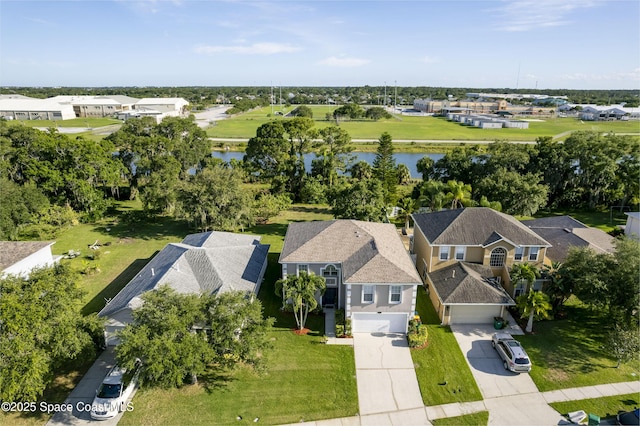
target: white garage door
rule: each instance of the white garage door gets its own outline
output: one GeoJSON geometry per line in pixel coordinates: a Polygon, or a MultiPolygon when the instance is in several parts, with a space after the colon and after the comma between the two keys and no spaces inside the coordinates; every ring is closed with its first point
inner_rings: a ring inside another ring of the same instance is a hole
{"type": "Polygon", "coordinates": [[[500,316],[501,310],[501,306],[485,305],[480,305],[476,306],[470,305],[459,305],[455,306],[451,306],[450,321],[451,324],[489,324],[494,322],[494,317],[500,316]]]}
{"type": "Polygon", "coordinates": [[[393,313],[383,313],[379,314],[375,313],[354,313],[352,316],[352,332],[379,332],[402,333],[406,333],[408,323],[407,314],[393,313]]]}

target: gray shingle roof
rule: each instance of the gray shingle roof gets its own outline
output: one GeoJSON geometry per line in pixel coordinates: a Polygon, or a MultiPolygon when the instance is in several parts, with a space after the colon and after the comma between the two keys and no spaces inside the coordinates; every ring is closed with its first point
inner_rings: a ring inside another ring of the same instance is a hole
{"type": "Polygon", "coordinates": [[[376,223],[352,220],[336,220],[329,221],[289,223],[283,248],[279,259],[279,263],[342,263],[344,283],[395,283],[420,284],[421,280],[393,224],[376,223]]]}
{"type": "Polygon", "coordinates": [[[493,277],[491,269],[482,265],[463,262],[458,262],[449,266],[430,273],[428,275],[443,303],[446,304],[489,304],[516,305],[513,300],[493,277]]]}
{"type": "Polygon", "coordinates": [[[511,216],[485,207],[467,208],[417,214],[412,214],[415,223],[422,231],[432,245],[459,245],[486,246],[502,239],[507,240],[518,246],[550,246],[550,244],[533,231],[511,216]]]}
{"type": "Polygon", "coordinates": [[[100,316],[110,316],[124,309],[135,307],[140,304],[140,296],[146,292],[155,289],[164,284],[168,285],[178,293],[201,294],[214,294],[237,290],[255,292],[261,278],[260,274],[267,257],[269,245],[260,244],[260,236],[244,235],[216,231],[189,235],[180,243],[169,244],[154,257],[99,313],[100,316]]]}
{"type": "Polygon", "coordinates": [[[43,248],[55,243],[52,241],[0,241],[0,272],[18,262],[35,253],[43,248]]]}
{"type": "Polygon", "coordinates": [[[569,216],[556,216],[524,221],[522,223],[527,226],[543,238],[551,243],[552,247],[547,249],[546,255],[550,260],[561,262],[566,259],[570,247],[590,247],[600,253],[612,253],[615,249],[613,237],[601,230],[589,227],[569,216]]]}

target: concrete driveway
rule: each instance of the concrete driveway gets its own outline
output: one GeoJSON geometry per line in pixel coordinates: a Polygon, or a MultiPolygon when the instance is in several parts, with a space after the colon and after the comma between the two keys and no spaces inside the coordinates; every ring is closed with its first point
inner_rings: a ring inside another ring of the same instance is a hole
{"type": "Polygon", "coordinates": [[[407,341],[405,334],[365,333],[354,333],[354,349],[360,416],[420,408],[416,413],[419,417],[412,419],[412,424],[428,424],[424,407],[407,341]]]}
{"type": "Polygon", "coordinates": [[[504,369],[502,360],[491,344],[491,336],[495,331],[492,326],[474,325],[452,325],[451,329],[465,357],[484,399],[484,403],[489,413],[489,425],[554,425],[567,423],[565,419],[548,405],[529,375],[525,373],[519,374],[508,371],[504,369]]]}
{"type": "Polygon", "coordinates": [[[123,414],[122,412],[112,419],[101,421],[92,420],[90,416],[90,406],[95,396],[96,391],[109,370],[115,363],[115,358],[112,346],[107,348],[90,368],[64,402],[65,406],[69,405],[74,409],[71,411],[62,411],[55,413],[46,426],[73,425],[99,424],[106,426],[116,426],[123,414]]]}
{"type": "Polygon", "coordinates": [[[516,395],[539,392],[529,374],[521,374],[513,373],[504,369],[503,362],[491,344],[491,336],[496,331],[492,328],[474,325],[452,325],[451,328],[458,343],[470,366],[472,372],[484,399],[513,395],[516,395]]]}

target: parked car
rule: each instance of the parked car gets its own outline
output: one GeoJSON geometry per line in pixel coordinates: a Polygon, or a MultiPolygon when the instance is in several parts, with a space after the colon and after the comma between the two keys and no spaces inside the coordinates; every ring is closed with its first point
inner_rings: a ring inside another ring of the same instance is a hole
{"type": "Polygon", "coordinates": [[[616,425],[633,425],[635,426],[640,425],[640,409],[636,408],[636,409],[626,412],[619,412],[616,417],[616,425]]]}
{"type": "Polygon", "coordinates": [[[115,365],[106,375],[97,391],[91,407],[90,417],[96,420],[103,420],[113,418],[120,412],[126,409],[127,400],[131,397],[133,391],[137,385],[142,362],[138,359],[133,370],[128,370],[115,365]]]}
{"type": "Polygon", "coordinates": [[[517,373],[524,372],[530,372],[532,365],[528,356],[521,344],[508,333],[495,333],[492,337],[492,346],[498,353],[503,360],[504,369],[517,373]]]}

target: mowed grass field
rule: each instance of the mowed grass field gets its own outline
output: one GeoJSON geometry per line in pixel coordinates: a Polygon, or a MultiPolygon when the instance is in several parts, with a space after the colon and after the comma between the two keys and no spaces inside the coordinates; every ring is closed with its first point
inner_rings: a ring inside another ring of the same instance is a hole
{"type": "MultiPolygon", "coordinates": [[[[564,138],[572,132],[581,130],[590,131],[624,133],[640,134],[640,121],[584,122],[575,118],[556,118],[539,121],[530,121],[529,129],[480,129],[449,121],[445,118],[428,116],[423,117],[395,115],[391,119],[376,121],[342,121],[339,125],[350,133],[352,139],[377,139],[384,132],[390,133],[394,140],[434,140],[491,141],[499,139],[514,141],[532,141],[541,136],[564,138]]],[[[272,120],[285,120],[283,116],[271,114],[271,107],[265,107],[222,120],[206,130],[209,137],[222,138],[249,138],[255,136],[255,131],[259,126],[272,120]]],[[[333,106],[311,106],[317,128],[323,128],[336,123],[325,120],[325,114],[337,108],[333,106]]],[[[282,109],[285,114],[291,111],[293,107],[282,109]]],[[[278,106],[273,111],[280,111],[278,106]]]]}

